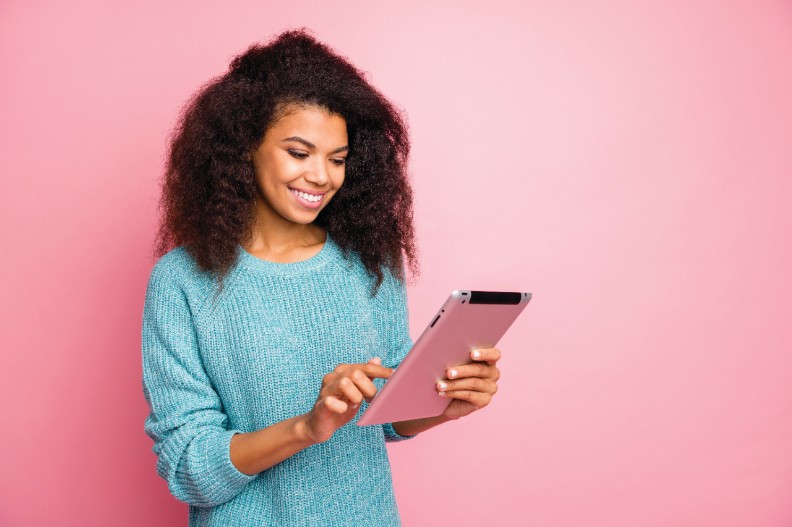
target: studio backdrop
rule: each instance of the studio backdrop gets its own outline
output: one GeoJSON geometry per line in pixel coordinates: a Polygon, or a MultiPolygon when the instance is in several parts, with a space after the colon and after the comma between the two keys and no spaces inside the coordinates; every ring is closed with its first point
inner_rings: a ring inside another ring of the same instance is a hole
{"type": "Polygon", "coordinates": [[[187,506],[175,500],[156,473],[152,443],[142,429],[148,411],[141,387],[141,317],[157,222],[157,199],[169,134],[183,104],[200,85],[224,72],[231,57],[287,28],[307,27],[365,71],[373,83],[402,109],[411,128],[411,168],[422,273],[408,284],[410,324],[415,339],[451,289],[531,290],[534,299],[501,344],[501,387],[489,408],[389,448],[399,509],[406,525],[599,527],[780,527],[792,525],[792,3],[780,0],[745,1],[323,2],[4,1],[0,4],[0,322],[0,398],[3,402],[0,484],[0,526],[186,526],[187,506]]]}

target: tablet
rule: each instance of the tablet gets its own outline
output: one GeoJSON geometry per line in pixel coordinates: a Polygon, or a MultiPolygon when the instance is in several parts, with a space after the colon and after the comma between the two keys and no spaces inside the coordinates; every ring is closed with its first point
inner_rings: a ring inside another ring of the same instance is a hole
{"type": "Polygon", "coordinates": [[[378,392],[357,422],[358,427],[440,415],[453,399],[439,396],[435,386],[440,379],[444,379],[447,369],[471,362],[470,353],[473,349],[494,347],[530,301],[532,293],[518,292],[464,291],[453,291],[400,364],[378,392]]]}

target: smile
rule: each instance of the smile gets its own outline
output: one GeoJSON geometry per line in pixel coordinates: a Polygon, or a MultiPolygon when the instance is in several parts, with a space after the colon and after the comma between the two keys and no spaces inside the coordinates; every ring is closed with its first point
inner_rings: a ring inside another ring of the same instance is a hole
{"type": "Polygon", "coordinates": [[[309,208],[315,208],[319,206],[325,193],[311,193],[291,188],[289,188],[290,192],[296,197],[298,202],[303,205],[309,208]]]}

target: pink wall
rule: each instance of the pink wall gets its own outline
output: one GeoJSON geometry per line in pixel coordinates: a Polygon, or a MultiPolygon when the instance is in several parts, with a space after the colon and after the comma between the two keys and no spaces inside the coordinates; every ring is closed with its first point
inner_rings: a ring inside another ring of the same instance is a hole
{"type": "Polygon", "coordinates": [[[792,522],[792,55],[792,3],[787,1],[403,2],[399,10],[369,3],[283,3],[278,9],[261,2],[25,2],[18,0],[0,4],[0,246],[3,428],[0,437],[0,525],[184,526],[187,507],[169,496],[142,426],[147,412],[140,385],[140,318],[155,226],[155,200],[167,135],[181,103],[206,79],[223,71],[232,54],[287,27],[305,25],[351,58],[409,114],[423,275],[408,291],[415,336],[449,290],[459,287],[525,289],[535,294],[525,316],[502,343],[502,388],[490,409],[391,449],[396,489],[405,525],[666,526],[789,526],[792,522]]]}

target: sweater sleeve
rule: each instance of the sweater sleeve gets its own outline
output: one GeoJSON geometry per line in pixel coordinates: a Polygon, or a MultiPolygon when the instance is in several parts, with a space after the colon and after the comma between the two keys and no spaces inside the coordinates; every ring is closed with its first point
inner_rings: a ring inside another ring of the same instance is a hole
{"type": "Polygon", "coordinates": [[[144,426],[145,432],[154,442],[153,451],[157,457],[157,473],[166,480],[171,493],[179,500],[198,507],[216,506],[232,499],[255,477],[240,472],[232,463],[230,457],[230,442],[233,435],[242,431],[228,429],[228,419],[223,410],[221,401],[204,368],[199,352],[193,316],[185,294],[178,282],[167,270],[158,265],[152,273],[147,289],[143,317],[142,337],[143,389],[150,411],[144,426]]]}
{"type": "MultiPolygon", "coordinates": [[[[394,368],[399,365],[413,345],[409,332],[406,287],[404,282],[386,272],[382,286],[380,305],[384,327],[385,343],[388,354],[383,362],[385,366],[394,368]]],[[[394,442],[409,439],[416,435],[404,436],[397,433],[393,427],[392,423],[386,423],[382,425],[386,442],[394,442]]]]}

